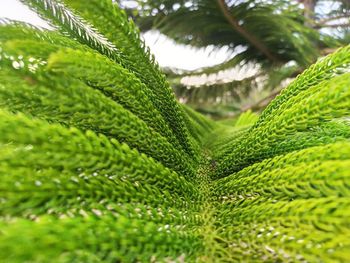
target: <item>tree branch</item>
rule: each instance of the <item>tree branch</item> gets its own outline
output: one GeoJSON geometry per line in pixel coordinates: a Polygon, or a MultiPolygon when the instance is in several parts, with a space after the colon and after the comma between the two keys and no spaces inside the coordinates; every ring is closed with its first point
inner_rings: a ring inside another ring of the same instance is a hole
{"type": "Polygon", "coordinates": [[[349,14],[345,14],[337,16],[331,17],[326,18],[318,21],[317,24],[317,25],[321,25],[326,24],[326,23],[331,21],[340,19],[345,18],[349,18],[350,14],[349,12],[349,14]]]}
{"type": "Polygon", "coordinates": [[[227,5],[226,4],[225,0],[217,0],[217,2],[219,6],[221,11],[226,19],[234,30],[238,32],[256,48],[261,52],[271,61],[279,65],[280,61],[275,55],[274,55],[270,52],[268,48],[257,38],[253,35],[249,33],[246,29],[239,25],[238,21],[233,17],[227,5]]]}
{"type": "Polygon", "coordinates": [[[336,51],[338,48],[325,48],[320,50],[321,54],[322,55],[324,55],[322,56],[328,55],[336,51]]]}
{"type": "Polygon", "coordinates": [[[348,23],[344,23],[332,24],[326,25],[328,24],[318,24],[315,26],[313,27],[317,29],[324,28],[331,28],[342,27],[342,28],[346,27],[350,27],[350,22],[348,23]]]}

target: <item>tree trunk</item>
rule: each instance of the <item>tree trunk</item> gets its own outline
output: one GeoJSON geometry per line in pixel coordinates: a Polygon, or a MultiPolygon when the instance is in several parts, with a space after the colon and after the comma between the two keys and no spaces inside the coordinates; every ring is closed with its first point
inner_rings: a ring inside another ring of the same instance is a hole
{"type": "Polygon", "coordinates": [[[315,19],[315,11],[316,1],[318,0],[303,0],[304,10],[304,16],[306,19],[305,25],[312,27],[315,19]]]}

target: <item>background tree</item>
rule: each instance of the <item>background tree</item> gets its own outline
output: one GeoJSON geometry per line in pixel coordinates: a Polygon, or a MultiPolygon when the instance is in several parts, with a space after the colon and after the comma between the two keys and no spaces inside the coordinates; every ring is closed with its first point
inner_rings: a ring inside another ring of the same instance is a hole
{"type": "MultiPolygon", "coordinates": [[[[289,1],[284,0],[270,1],[250,0],[246,1],[202,0],[179,1],[175,0],[138,0],[138,9],[128,10],[140,27],[142,31],[157,30],[179,43],[197,47],[204,47],[213,46],[218,49],[226,46],[231,51],[231,56],[224,63],[211,67],[190,71],[167,69],[168,76],[178,97],[200,110],[216,114],[220,114],[249,108],[258,109],[262,108],[289,82],[284,80],[295,77],[307,66],[316,61],[318,57],[330,53],[349,41],[349,21],[348,17],[350,6],[348,1],[333,1],[311,0],[289,1]],[[257,68],[256,73],[241,80],[225,81],[218,79],[214,82],[193,86],[180,81],[185,76],[203,76],[218,73],[239,66],[240,68],[244,65],[257,68]]],[[[120,1],[127,8],[132,1],[120,1]]]]}

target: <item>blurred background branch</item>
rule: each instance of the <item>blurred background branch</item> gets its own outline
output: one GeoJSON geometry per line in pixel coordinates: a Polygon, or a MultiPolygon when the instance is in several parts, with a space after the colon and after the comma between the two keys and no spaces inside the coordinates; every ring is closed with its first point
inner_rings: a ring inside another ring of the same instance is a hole
{"type": "Polygon", "coordinates": [[[350,42],[350,0],[300,0],[296,1],[278,0],[273,1],[265,0],[149,0],[119,0],[120,4],[135,21],[144,33],[154,29],[178,43],[198,48],[215,47],[213,49],[228,48],[230,56],[223,63],[190,71],[181,69],[165,68],[168,79],[180,101],[190,105],[200,111],[219,118],[235,115],[240,112],[248,110],[259,111],[271,100],[294,78],[307,67],[319,58],[350,42]]]}

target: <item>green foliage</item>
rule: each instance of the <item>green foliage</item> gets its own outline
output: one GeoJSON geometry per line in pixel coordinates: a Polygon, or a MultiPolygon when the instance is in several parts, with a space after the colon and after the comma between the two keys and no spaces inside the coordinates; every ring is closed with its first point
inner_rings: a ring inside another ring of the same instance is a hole
{"type": "Polygon", "coordinates": [[[247,111],[241,114],[235,123],[235,127],[245,126],[254,124],[257,120],[258,119],[258,115],[250,110],[247,111]]]}
{"type": "Polygon", "coordinates": [[[220,203],[217,212],[218,224],[223,236],[234,243],[231,249],[232,254],[242,250],[247,252],[236,257],[240,260],[246,260],[262,258],[266,261],[298,261],[305,260],[313,262],[318,261],[330,262],[334,261],[341,262],[346,261],[347,254],[350,244],[345,237],[348,233],[349,189],[343,183],[349,181],[349,172],[348,172],[350,153],[349,141],[315,147],[268,159],[250,166],[230,176],[216,182],[213,191],[215,197],[220,203]]]}
{"type": "Polygon", "coordinates": [[[133,24],[117,6],[108,1],[64,1],[70,6],[78,10],[82,19],[60,2],[49,0],[27,0],[32,7],[56,24],[60,31],[46,31],[9,20],[0,27],[0,262],[9,262],[278,262],[345,262],[349,257],[350,176],[348,169],[350,162],[350,76],[349,69],[350,47],[346,47],[319,61],[294,80],[259,116],[249,111],[230,121],[215,122],[176,101],[163,75],[150,57],[133,24]]]}
{"type": "MultiPolygon", "coordinates": [[[[326,59],[320,61],[302,74],[277,97],[266,109],[251,129],[238,141],[234,145],[230,146],[229,154],[220,160],[220,164],[217,170],[217,176],[220,177],[236,171],[243,168],[251,163],[276,154],[275,147],[279,147],[282,143],[290,141],[295,136],[300,136],[300,133],[315,133],[318,139],[314,142],[321,145],[323,137],[318,135],[318,127],[327,122],[335,118],[346,117],[349,113],[349,74],[343,69],[349,56],[349,47],[340,50],[326,59]],[[344,61],[344,64],[336,64],[340,60],[344,61]],[[255,151],[251,150],[254,145],[255,151]],[[331,75],[332,79],[328,79],[331,75]]],[[[296,149],[292,145],[278,151],[278,154],[285,153],[296,149]]]]}
{"type": "Polygon", "coordinates": [[[188,154],[195,155],[190,142],[188,133],[184,125],[184,121],[178,105],[170,87],[164,76],[160,71],[158,66],[154,61],[154,57],[150,55],[150,51],[146,48],[144,43],[140,40],[139,33],[132,21],[128,21],[125,13],[121,10],[109,0],[75,1],[65,0],[65,2],[70,4],[73,8],[81,14],[81,16],[91,23],[102,33],[111,40],[114,45],[122,52],[122,58],[121,62],[124,66],[135,74],[146,86],[145,92],[147,91],[148,96],[170,126],[188,154]]]}
{"type": "Polygon", "coordinates": [[[70,126],[76,126],[83,130],[90,129],[94,131],[127,143],[138,150],[151,156],[177,171],[188,176],[193,176],[193,170],[191,166],[191,162],[185,162],[185,156],[172,146],[166,139],[150,128],[139,118],[118,104],[106,97],[101,93],[77,81],[42,75],[37,76],[33,76],[25,74],[19,76],[26,80],[22,80],[4,71],[3,84],[0,93],[1,100],[0,105],[3,107],[15,112],[20,111],[35,116],[37,115],[44,119],[61,123],[70,126]],[[15,83],[15,87],[9,88],[9,87],[15,83]],[[95,112],[92,118],[91,112],[95,112]]]}
{"type": "Polygon", "coordinates": [[[71,50],[61,50],[59,53],[51,55],[48,62],[48,67],[55,72],[66,73],[72,76],[85,81],[89,86],[94,87],[100,90],[107,96],[118,102],[146,122],[151,127],[166,138],[177,148],[181,148],[178,139],[176,138],[158,110],[154,106],[145,92],[147,88],[136,76],[119,65],[98,54],[90,52],[79,52],[71,50]],[[128,85],[128,89],[123,88],[128,85]]]}

